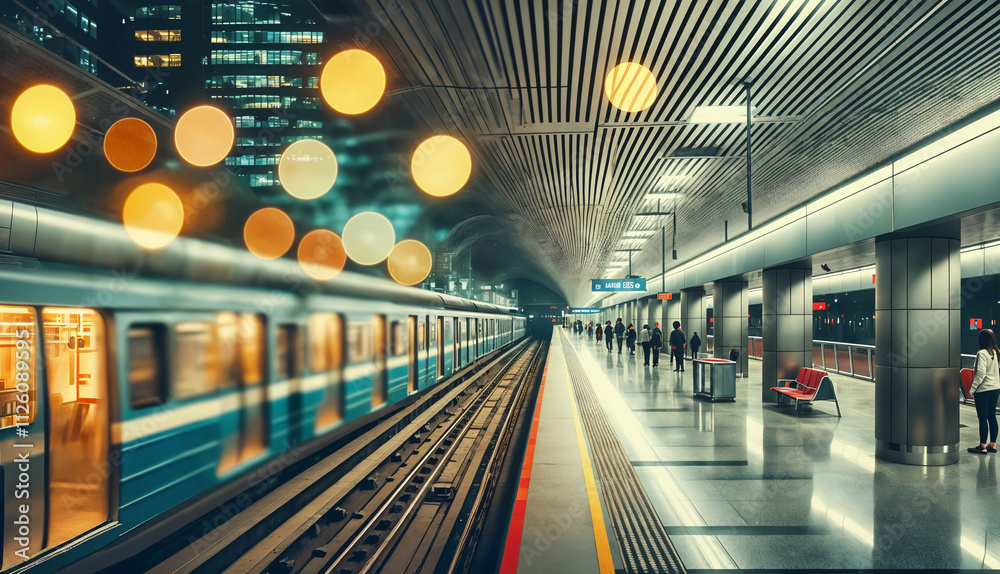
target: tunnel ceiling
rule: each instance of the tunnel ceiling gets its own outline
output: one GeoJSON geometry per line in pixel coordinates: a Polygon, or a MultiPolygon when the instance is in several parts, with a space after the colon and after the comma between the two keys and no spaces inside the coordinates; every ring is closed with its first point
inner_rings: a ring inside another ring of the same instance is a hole
{"type": "Polygon", "coordinates": [[[315,4],[344,35],[341,46],[368,48],[384,62],[389,78],[388,105],[423,135],[450,133],[471,143],[475,177],[466,191],[470,215],[486,217],[480,242],[473,227],[456,228],[450,241],[477,244],[475,255],[496,277],[543,274],[533,278],[565,294],[572,305],[590,301],[589,278],[625,276],[627,255],[616,250],[634,248],[633,273],[649,277],[661,272],[660,234],[624,240],[625,231],[666,230],[668,254],[671,247],[671,219],[634,215],[657,208],[649,192],[677,191],[677,261],[666,260],[668,269],[724,241],[724,221],[730,238],[748,229],[740,203],[746,199],[745,128],[740,124],[688,124],[692,111],[698,105],[746,105],[743,80],[751,81],[756,118],[753,127],[753,215],[755,227],[1000,99],[1000,2],[777,0],[771,2],[431,1],[397,2],[316,0],[315,4]],[[606,73],[625,60],[642,63],[656,74],[659,93],[653,105],[642,112],[624,113],[611,106],[602,90],[606,73]],[[666,190],[660,179],[667,175],[691,176],[666,190]]]}

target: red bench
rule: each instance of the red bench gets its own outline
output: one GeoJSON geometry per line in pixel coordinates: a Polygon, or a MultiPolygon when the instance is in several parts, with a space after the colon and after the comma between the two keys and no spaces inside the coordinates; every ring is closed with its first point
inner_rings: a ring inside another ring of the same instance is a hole
{"type": "Polygon", "coordinates": [[[971,400],[975,401],[971,393],[971,386],[974,380],[975,374],[975,370],[966,368],[960,370],[960,388],[963,399],[963,403],[967,403],[971,400]]]}
{"type": "Polygon", "coordinates": [[[799,372],[796,379],[779,379],[776,386],[769,389],[777,393],[777,406],[781,405],[784,397],[789,397],[795,401],[795,408],[797,411],[800,403],[809,403],[819,400],[834,400],[839,418],[841,415],[839,404],[833,384],[827,373],[819,370],[803,367],[799,372]]]}

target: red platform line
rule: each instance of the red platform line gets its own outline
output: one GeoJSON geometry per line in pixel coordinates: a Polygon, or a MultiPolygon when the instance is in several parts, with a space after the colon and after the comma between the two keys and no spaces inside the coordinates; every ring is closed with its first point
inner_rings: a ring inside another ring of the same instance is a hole
{"type": "Polygon", "coordinates": [[[541,414],[541,407],[548,366],[548,362],[546,362],[537,397],[529,436],[525,451],[523,465],[521,470],[517,494],[514,504],[501,564],[498,574],[516,574],[524,525],[526,505],[537,432],[541,414]]]}

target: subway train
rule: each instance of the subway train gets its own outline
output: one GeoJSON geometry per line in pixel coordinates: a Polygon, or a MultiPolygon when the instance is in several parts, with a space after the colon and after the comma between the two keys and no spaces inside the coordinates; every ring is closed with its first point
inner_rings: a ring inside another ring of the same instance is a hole
{"type": "Polygon", "coordinates": [[[292,260],[263,261],[239,249],[182,237],[157,253],[144,252],[132,243],[122,226],[0,199],[0,222],[9,221],[8,255],[0,255],[0,297],[0,458],[3,480],[3,571],[51,572],[93,552],[174,507],[268,464],[293,445],[346,428],[353,422],[434,385],[488,353],[525,335],[525,319],[510,309],[411,288],[346,272],[326,284],[308,280],[292,260]]]}

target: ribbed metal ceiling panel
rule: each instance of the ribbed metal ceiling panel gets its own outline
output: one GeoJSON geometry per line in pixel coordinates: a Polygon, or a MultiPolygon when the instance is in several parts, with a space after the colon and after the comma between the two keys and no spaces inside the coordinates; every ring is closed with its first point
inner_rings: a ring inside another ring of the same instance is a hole
{"type": "Polygon", "coordinates": [[[633,256],[633,273],[655,276],[661,269],[660,235],[622,239],[626,230],[666,230],[670,249],[670,217],[633,217],[657,206],[646,194],[659,190],[662,175],[690,175],[678,186],[678,262],[668,261],[668,268],[723,242],[725,220],[730,238],[747,229],[740,205],[746,194],[743,124],[686,124],[696,105],[745,105],[744,79],[753,82],[754,221],[757,225],[864,171],[1000,99],[1000,2],[929,0],[822,0],[625,2],[532,0],[486,2],[467,0],[415,0],[411,2],[353,1],[359,17],[389,23],[366,43],[387,62],[392,100],[405,107],[429,134],[446,131],[471,143],[475,165],[470,193],[495,216],[482,232],[502,230],[578,305],[590,298],[588,278],[626,273],[608,262],[624,260],[616,249],[645,248],[633,256]],[[654,105],[630,114],[614,108],[603,94],[604,78],[613,66],[626,61],[640,62],[655,73],[659,91],[654,105]],[[674,149],[718,147],[718,157],[671,158],[674,149]]]}

